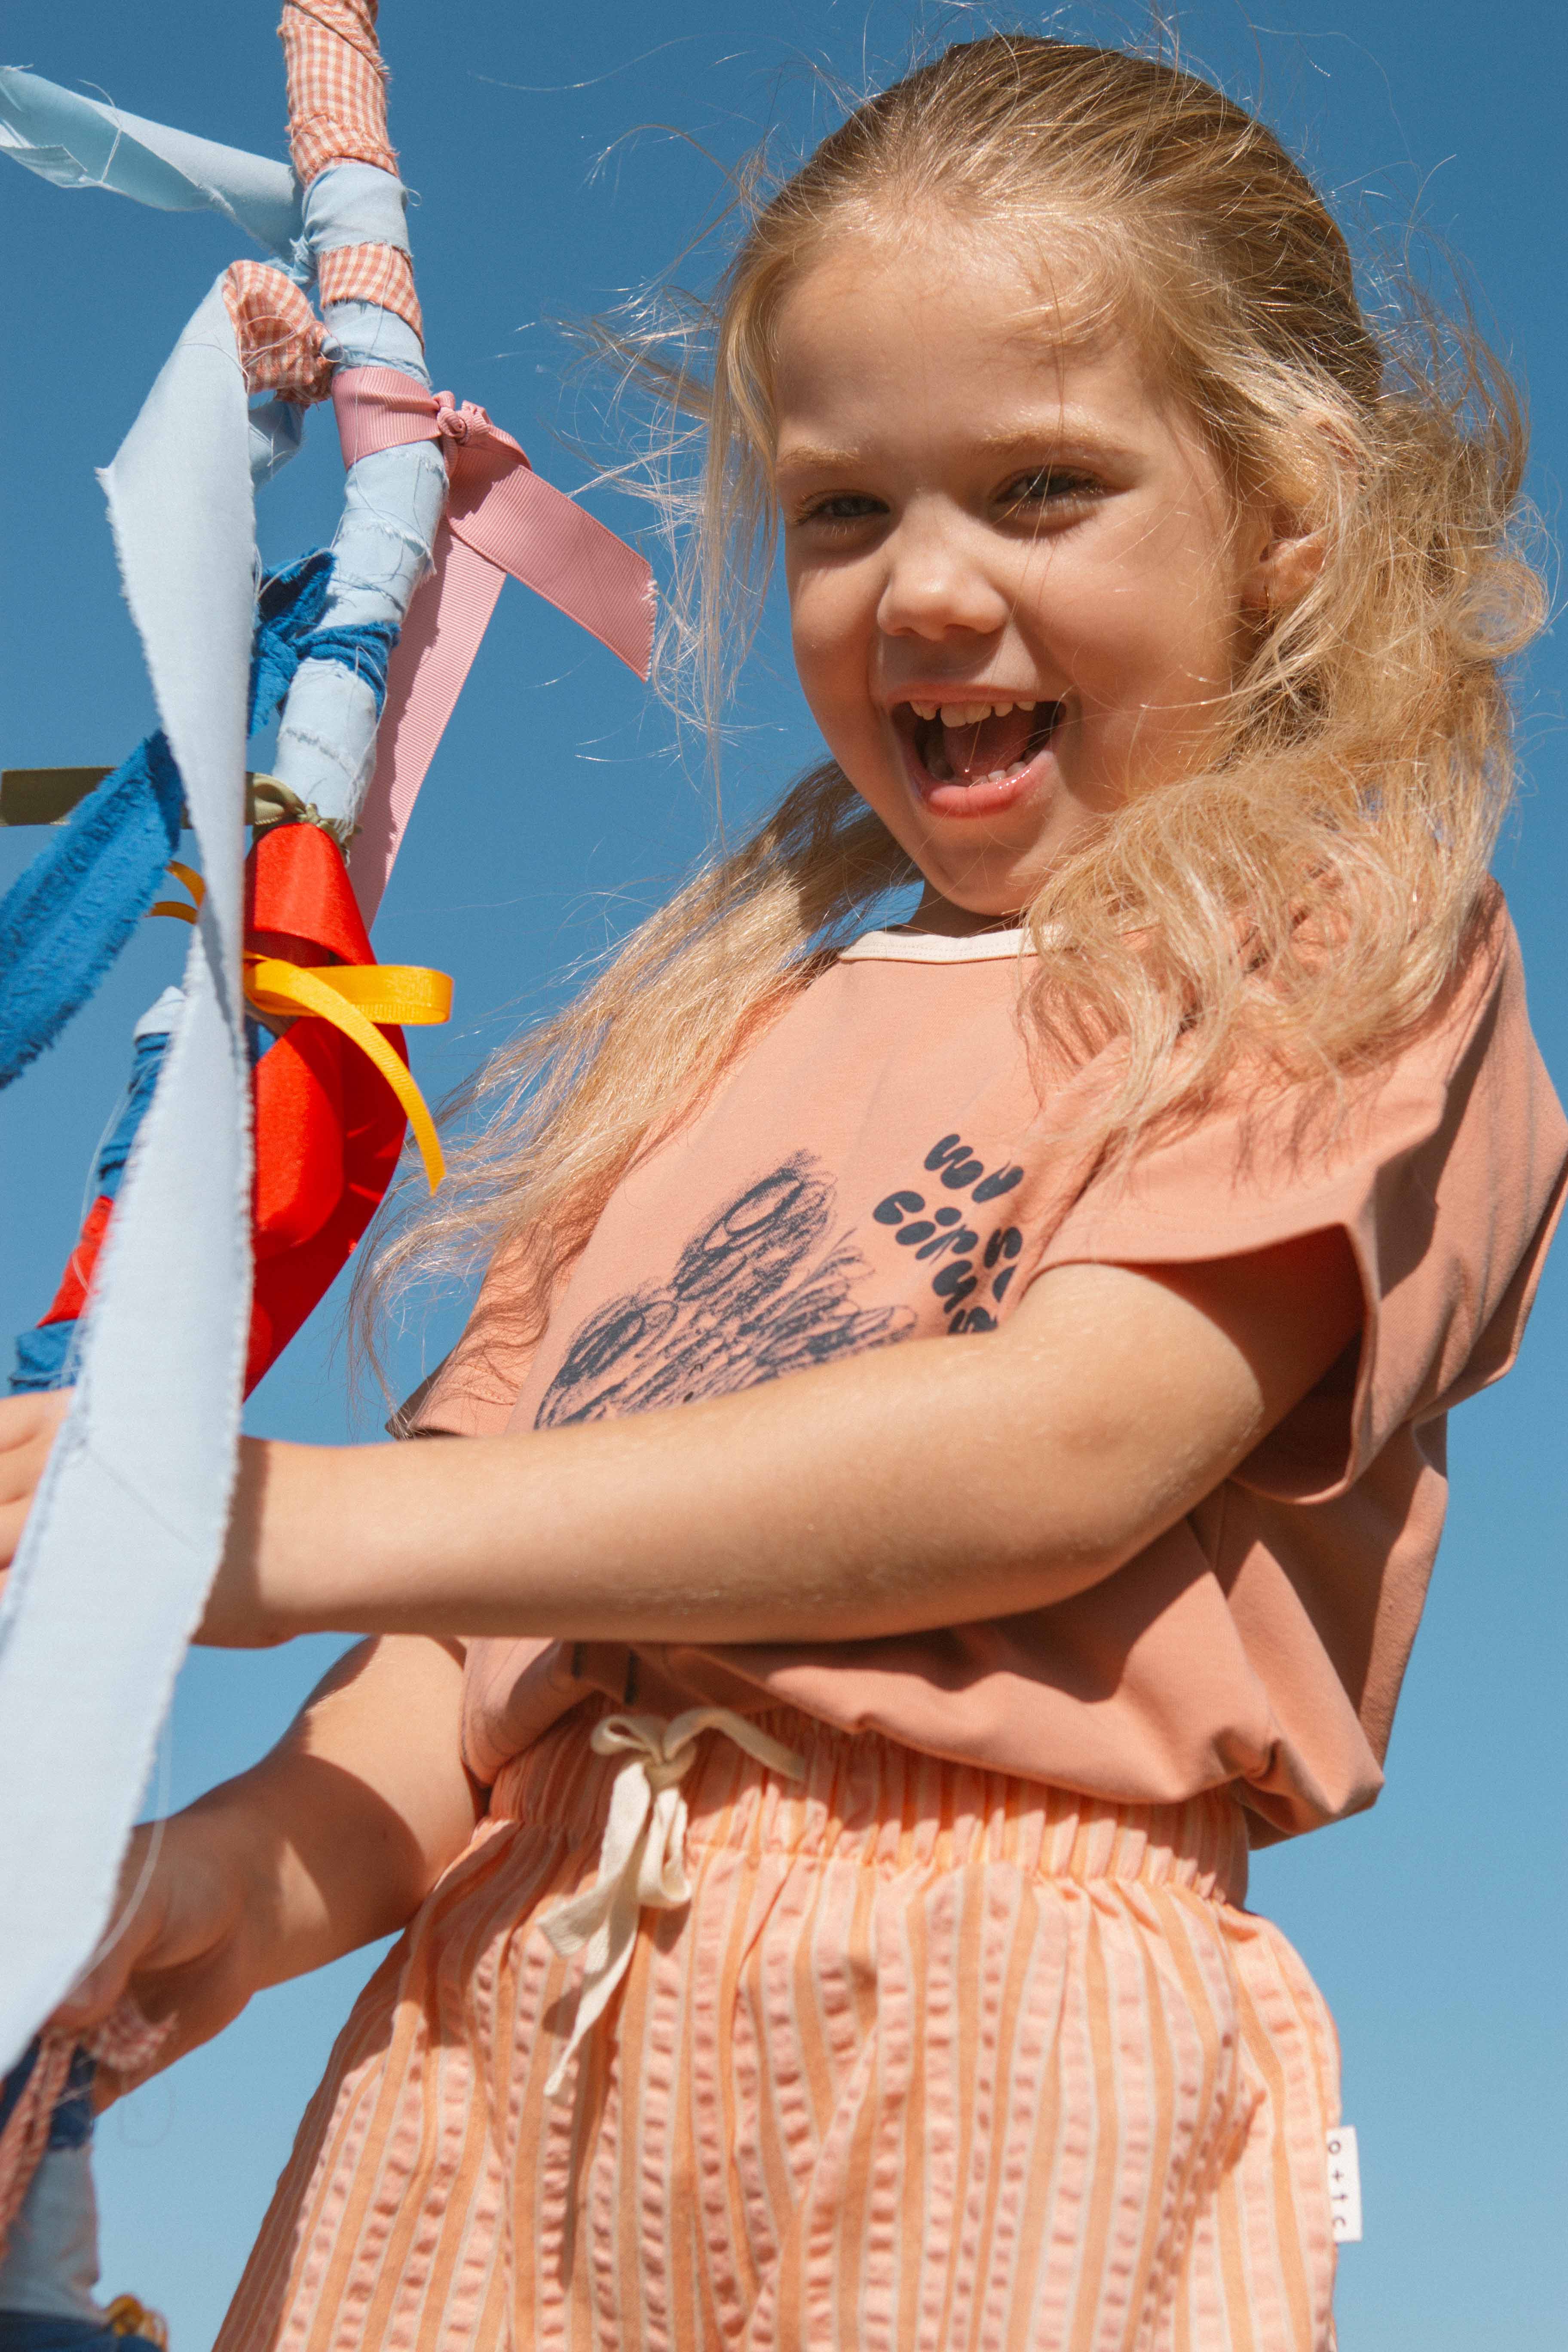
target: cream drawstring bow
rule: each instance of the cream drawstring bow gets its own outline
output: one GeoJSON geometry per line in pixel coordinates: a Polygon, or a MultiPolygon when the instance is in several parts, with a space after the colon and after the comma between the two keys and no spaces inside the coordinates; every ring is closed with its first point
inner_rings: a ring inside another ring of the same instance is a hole
{"type": "Polygon", "coordinates": [[[565,1958],[584,1951],[584,1968],[573,2031],[545,2084],[548,2097],[559,2095],[572,2058],[607,2005],[629,1963],[642,1909],[673,1910],[685,1906],[692,1895],[684,1863],[689,1811],[679,1784],[695,1759],[697,1740],[705,1730],[718,1730],[758,1761],[792,1780],[805,1777],[804,1760],[729,1708],[715,1706],[689,1710],[667,1724],[659,1717],[617,1714],[602,1718],[590,1737],[597,1755],[628,1754],[613,1789],[596,1882],[575,1895],[563,1898],[540,1915],[538,1923],[555,1950],[565,1958]]]}

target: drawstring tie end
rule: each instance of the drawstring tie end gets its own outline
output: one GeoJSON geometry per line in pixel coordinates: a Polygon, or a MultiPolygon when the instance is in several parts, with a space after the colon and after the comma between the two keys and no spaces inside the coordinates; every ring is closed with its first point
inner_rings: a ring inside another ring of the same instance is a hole
{"type": "Polygon", "coordinates": [[[595,1884],[550,1906],[539,1915],[538,1926],[563,1958],[584,1955],[584,1973],[572,2032],[545,2084],[547,2097],[559,2096],[574,2053],[606,2007],[628,1968],[642,1911],[684,1908],[692,1895],[684,1860],[689,1812],[680,1784],[695,1758],[697,1741],[704,1730],[719,1730],[753,1759],[789,1780],[805,1778],[805,1760],[731,1710],[716,1706],[689,1710],[668,1723],[655,1716],[610,1715],[595,1726],[590,1744],[600,1756],[627,1755],[613,1790],[595,1884]]]}

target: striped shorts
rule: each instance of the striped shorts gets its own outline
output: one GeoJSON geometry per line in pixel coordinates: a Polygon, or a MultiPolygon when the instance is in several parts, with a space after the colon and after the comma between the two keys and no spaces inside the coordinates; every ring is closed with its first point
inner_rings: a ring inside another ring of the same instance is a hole
{"type": "Polygon", "coordinates": [[[571,2032],[584,1963],[561,1958],[539,1926],[540,1908],[594,1882],[617,1762],[589,1750],[595,1709],[582,1706],[505,1769],[470,1849],[445,1875],[359,2000],[302,2126],[215,2352],[1331,2352],[1333,2260],[1324,2141],[1339,2113],[1335,2034],[1321,1997],[1284,1937],[1242,1908],[1247,1844],[1240,1807],[1222,1792],[1168,1808],[1109,1804],[936,1759],[776,1708],[757,1727],[801,1755],[805,1778],[790,1781],[714,1732],[702,1734],[685,1781],[687,1904],[642,1915],[624,1979],[552,2098],[543,2086],[571,2032]]]}

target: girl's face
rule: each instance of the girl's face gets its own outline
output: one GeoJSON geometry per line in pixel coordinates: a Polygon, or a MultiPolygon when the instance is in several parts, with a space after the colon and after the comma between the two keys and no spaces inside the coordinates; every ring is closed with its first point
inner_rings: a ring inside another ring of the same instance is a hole
{"type": "Polygon", "coordinates": [[[1004,246],[952,231],[867,240],[829,253],[790,293],[778,318],[776,472],[796,663],[805,696],[832,754],[928,879],[923,924],[960,931],[1018,915],[1079,835],[1130,794],[1189,771],[1209,743],[1243,644],[1245,607],[1264,598],[1270,532],[1266,512],[1237,514],[1200,435],[1152,390],[1131,341],[1052,341],[1037,284],[1004,246]]]}

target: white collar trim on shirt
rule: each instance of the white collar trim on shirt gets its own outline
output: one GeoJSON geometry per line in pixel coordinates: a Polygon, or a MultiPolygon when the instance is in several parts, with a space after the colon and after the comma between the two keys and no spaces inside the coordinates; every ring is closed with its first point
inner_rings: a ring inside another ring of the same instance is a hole
{"type": "Polygon", "coordinates": [[[1032,943],[1026,945],[1027,935],[1021,928],[956,937],[918,932],[903,929],[873,930],[860,936],[840,952],[839,961],[891,961],[945,963],[1016,959],[1021,952],[1032,952],[1032,943]]]}

